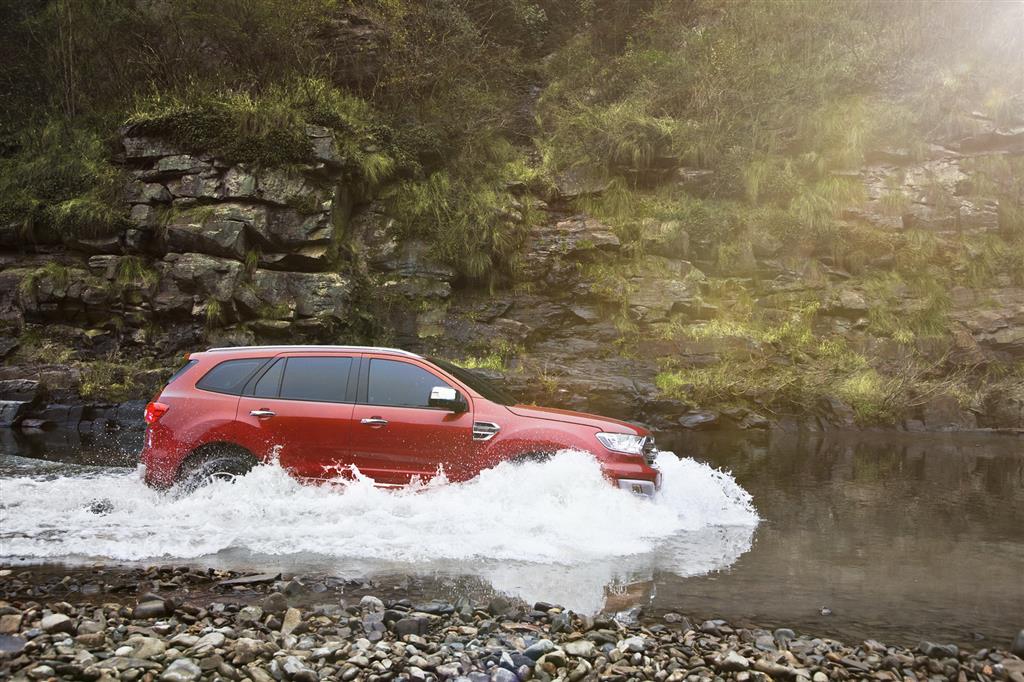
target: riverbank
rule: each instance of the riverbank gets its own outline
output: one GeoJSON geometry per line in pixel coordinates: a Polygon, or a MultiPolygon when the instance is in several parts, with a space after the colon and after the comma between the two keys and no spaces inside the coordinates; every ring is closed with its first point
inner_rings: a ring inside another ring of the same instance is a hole
{"type": "Polygon", "coordinates": [[[765,629],[732,626],[721,620],[696,621],[675,612],[649,619],[638,609],[596,616],[578,615],[551,604],[531,604],[499,597],[482,604],[467,600],[414,602],[397,593],[373,595],[373,585],[330,578],[310,581],[279,574],[241,575],[235,572],[166,566],[127,570],[83,569],[66,572],[12,568],[0,569],[0,675],[14,679],[113,679],[187,681],[205,679],[308,682],[319,680],[459,679],[511,682],[528,679],[677,680],[718,678],[744,680],[911,679],[1024,680],[1024,631],[1012,645],[1017,655],[998,649],[965,650],[945,643],[922,642],[915,648],[887,645],[874,640],[846,644],[785,628],[765,629]]]}

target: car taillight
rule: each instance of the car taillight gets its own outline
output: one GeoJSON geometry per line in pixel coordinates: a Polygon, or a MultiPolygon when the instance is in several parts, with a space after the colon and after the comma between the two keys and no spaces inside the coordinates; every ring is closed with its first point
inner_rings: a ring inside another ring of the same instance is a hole
{"type": "Polygon", "coordinates": [[[145,422],[148,424],[152,424],[156,422],[166,413],[169,408],[169,405],[163,403],[154,401],[146,405],[144,416],[145,422]]]}

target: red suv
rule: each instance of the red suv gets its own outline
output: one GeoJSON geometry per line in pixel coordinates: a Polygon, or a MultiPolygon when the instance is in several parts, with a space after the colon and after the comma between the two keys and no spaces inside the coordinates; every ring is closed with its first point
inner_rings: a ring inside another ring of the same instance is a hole
{"type": "Polygon", "coordinates": [[[542,458],[565,448],[590,452],[600,461],[607,477],[620,487],[651,496],[660,487],[661,475],[654,467],[654,440],[646,429],[612,419],[575,412],[522,405],[478,375],[443,360],[429,360],[409,352],[387,348],[340,346],[260,346],[213,349],[193,354],[146,410],[147,433],[141,458],[147,484],[163,489],[179,483],[190,489],[218,476],[243,474],[258,463],[274,460],[298,478],[320,480],[351,472],[353,467],[382,485],[401,485],[434,476],[441,467],[450,481],[464,481],[503,461],[542,458]]]}

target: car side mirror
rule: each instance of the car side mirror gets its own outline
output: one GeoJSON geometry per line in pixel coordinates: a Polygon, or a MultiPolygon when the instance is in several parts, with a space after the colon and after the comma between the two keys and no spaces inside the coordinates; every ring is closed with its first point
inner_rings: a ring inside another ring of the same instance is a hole
{"type": "Polygon", "coordinates": [[[433,407],[447,409],[453,412],[459,413],[467,411],[468,405],[465,399],[456,389],[445,386],[435,386],[431,390],[428,406],[433,407]]]}

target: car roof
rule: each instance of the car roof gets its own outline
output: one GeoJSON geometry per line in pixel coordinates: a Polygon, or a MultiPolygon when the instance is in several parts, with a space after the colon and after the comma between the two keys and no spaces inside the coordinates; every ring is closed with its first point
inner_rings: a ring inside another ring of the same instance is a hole
{"type": "Polygon", "coordinates": [[[262,352],[316,351],[335,352],[369,352],[401,356],[422,359],[422,356],[400,349],[384,347],[347,345],[260,345],[258,346],[237,346],[208,348],[205,353],[222,353],[237,352],[241,353],[262,352]]]}

